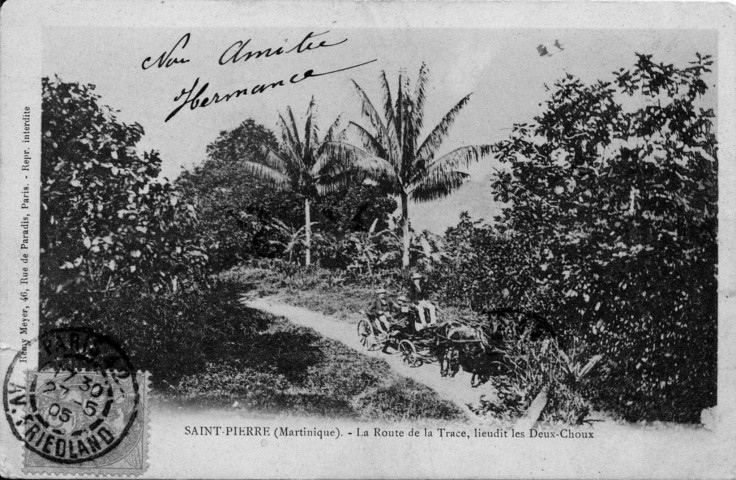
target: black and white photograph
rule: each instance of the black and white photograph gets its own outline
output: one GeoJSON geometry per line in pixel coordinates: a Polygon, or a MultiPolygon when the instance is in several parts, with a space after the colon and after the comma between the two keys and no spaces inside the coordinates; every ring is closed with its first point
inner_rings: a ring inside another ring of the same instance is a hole
{"type": "MultiPolygon", "coordinates": [[[[78,19],[55,1],[31,32],[35,43],[23,79],[7,77],[9,58],[21,58],[19,38],[3,34],[3,93],[3,270],[3,450],[19,459],[10,476],[103,474],[157,477],[368,477],[727,478],[736,472],[725,453],[735,445],[723,421],[733,416],[733,328],[726,324],[732,266],[728,233],[734,121],[732,54],[732,5],[641,5],[641,18],[624,27],[625,9],[573,5],[527,4],[291,2],[197,2],[181,19],[168,16],[190,3],[127,2],[98,11],[87,1],[78,19]],[[151,20],[135,12],[151,6],[151,20]],[[29,99],[10,88],[21,84],[29,99]]],[[[20,0],[2,8],[2,26],[19,30],[20,0]]]]}

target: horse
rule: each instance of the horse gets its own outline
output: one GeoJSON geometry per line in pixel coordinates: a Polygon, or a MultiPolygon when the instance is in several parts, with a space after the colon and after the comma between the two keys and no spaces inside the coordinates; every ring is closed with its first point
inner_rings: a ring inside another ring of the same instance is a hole
{"type": "Polygon", "coordinates": [[[483,312],[490,321],[497,326],[500,322],[505,324],[508,328],[512,328],[515,336],[527,336],[530,340],[535,341],[544,338],[557,338],[557,333],[554,328],[546,318],[536,313],[519,309],[506,308],[504,309],[496,309],[486,310],[483,312]],[[509,319],[517,318],[516,322],[502,321],[503,316],[509,319]]]}
{"type": "Polygon", "coordinates": [[[446,333],[447,345],[441,358],[441,375],[454,377],[461,367],[464,371],[471,373],[471,386],[476,387],[488,381],[492,374],[493,368],[499,361],[499,352],[492,347],[488,336],[481,327],[462,324],[455,324],[447,327],[446,333]]]}

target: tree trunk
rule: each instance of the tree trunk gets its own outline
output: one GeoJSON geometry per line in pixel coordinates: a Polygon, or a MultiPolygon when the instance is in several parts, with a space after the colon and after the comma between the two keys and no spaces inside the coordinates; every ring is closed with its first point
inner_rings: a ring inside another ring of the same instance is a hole
{"type": "Polygon", "coordinates": [[[402,191],[401,196],[402,218],[401,217],[402,227],[402,269],[406,270],[409,268],[410,260],[409,252],[410,242],[409,222],[408,205],[408,195],[402,191]]]}
{"type": "Polygon", "coordinates": [[[311,227],[310,210],[310,206],[309,199],[305,199],[305,233],[306,237],[305,242],[306,246],[305,259],[305,265],[308,266],[311,264],[311,227]]]}

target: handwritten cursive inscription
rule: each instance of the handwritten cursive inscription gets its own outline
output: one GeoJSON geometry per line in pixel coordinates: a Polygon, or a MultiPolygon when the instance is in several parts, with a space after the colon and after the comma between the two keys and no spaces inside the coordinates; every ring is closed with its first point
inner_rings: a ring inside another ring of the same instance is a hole
{"type": "Polygon", "coordinates": [[[204,108],[216,103],[227,102],[234,98],[247,95],[256,95],[271,90],[291,84],[296,84],[308,79],[333,74],[347,70],[357,68],[378,61],[374,58],[373,60],[343,68],[327,72],[318,73],[311,69],[307,70],[302,74],[298,73],[291,76],[287,83],[282,79],[271,83],[257,84],[249,89],[247,88],[238,89],[226,94],[222,94],[215,92],[208,96],[204,96],[209,86],[209,82],[205,83],[202,87],[197,90],[199,83],[199,77],[195,80],[191,88],[187,89],[182,89],[181,93],[174,98],[174,102],[182,102],[173,109],[166,118],[164,122],[167,122],[183,109],[187,105],[191,111],[200,108],[204,108]]]}
{"type": "Polygon", "coordinates": [[[243,41],[240,40],[235,42],[222,53],[218,61],[220,65],[231,63],[245,62],[254,57],[259,58],[263,57],[268,58],[293,52],[300,53],[321,48],[327,48],[336,46],[341,44],[347,42],[347,38],[334,43],[329,43],[325,40],[321,40],[316,45],[309,40],[329,33],[329,30],[321,33],[310,32],[296,45],[289,49],[285,50],[283,46],[276,48],[269,47],[262,50],[255,50],[243,51],[246,46],[250,43],[251,39],[243,41]]]}
{"type": "Polygon", "coordinates": [[[147,70],[155,65],[158,68],[167,68],[173,66],[171,65],[188,63],[191,60],[184,58],[179,58],[171,56],[177,48],[184,49],[187,45],[190,39],[190,33],[187,33],[179,39],[169,51],[165,51],[159,56],[157,60],[153,61],[151,56],[144,59],[141,65],[143,70],[147,70]]]}

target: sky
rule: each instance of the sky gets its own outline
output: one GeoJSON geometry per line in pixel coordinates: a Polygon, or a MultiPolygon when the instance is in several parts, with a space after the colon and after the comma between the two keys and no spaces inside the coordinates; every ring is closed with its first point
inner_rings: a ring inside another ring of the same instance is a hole
{"type": "MultiPolygon", "coordinates": [[[[184,169],[203,163],[207,147],[220,133],[234,128],[249,117],[278,133],[278,113],[291,106],[301,127],[311,96],[316,98],[321,126],[325,129],[337,116],[363,124],[359,100],[351,81],[357,82],[377,106],[381,100],[380,73],[385,71],[394,92],[401,70],[415,80],[422,62],[427,62],[429,73],[424,136],[459,99],[472,92],[471,100],[459,115],[439,153],[468,144],[490,144],[507,138],[514,123],[533,121],[547,95],[546,87],[569,72],[587,82],[613,79],[612,71],[633,66],[636,52],[652,54],[655,61],[684,66],[698,53],[716,55],[717,33],[709,30],[479,29],[359,29],[247,28],[171,29],[63,27],[44,30],[42,72],[44,76],[58,75],[62,80],[94,84],[102,102],[119,111],[119,120],[140,123],[146,132],[140,148],[158,150],[163,160],[162,175],[172,180],[184,169]],[[165,118],[187,97],[174,101],[183,89],[190,90],[198,78],[197,91],[208,82],[205,96],[217,92],[221,95],[254,85],[284,80],[285,86],[192,110],[185,106],[167,122],[165,118]],[[334,46],[220,64],[222,56],[235,42],[248,42],[243,51],[294,47],[312,31],[314,47],[322,40],[334,46]],[[169,52],[185,33],[190,33],[186,46],[174,49],[170,58],[189,59],[166,68],[142,68],[142,60],[169,52]],[[289,79],[310,69],[321,74],[372,61],[366,65],[290,84],[289,79]],[[544,44],[552,55],[541,57],[536,48],[544,44]],[[557,39],[564,49],[553,46],[557,39]]],[[[411,225],[418,231],[426,229],[440,234],[457,222],[461,211],[468,211],[475,218],[491,219],[499,210],[491,195],[490,178],[498,164],[490,157],[469,168],[470,181],[446,199],[410,206],[411,225]]],[[[702,102],[708,109],[715,106],[716,69],[706,80],[712,90],[702,102]]]]}

